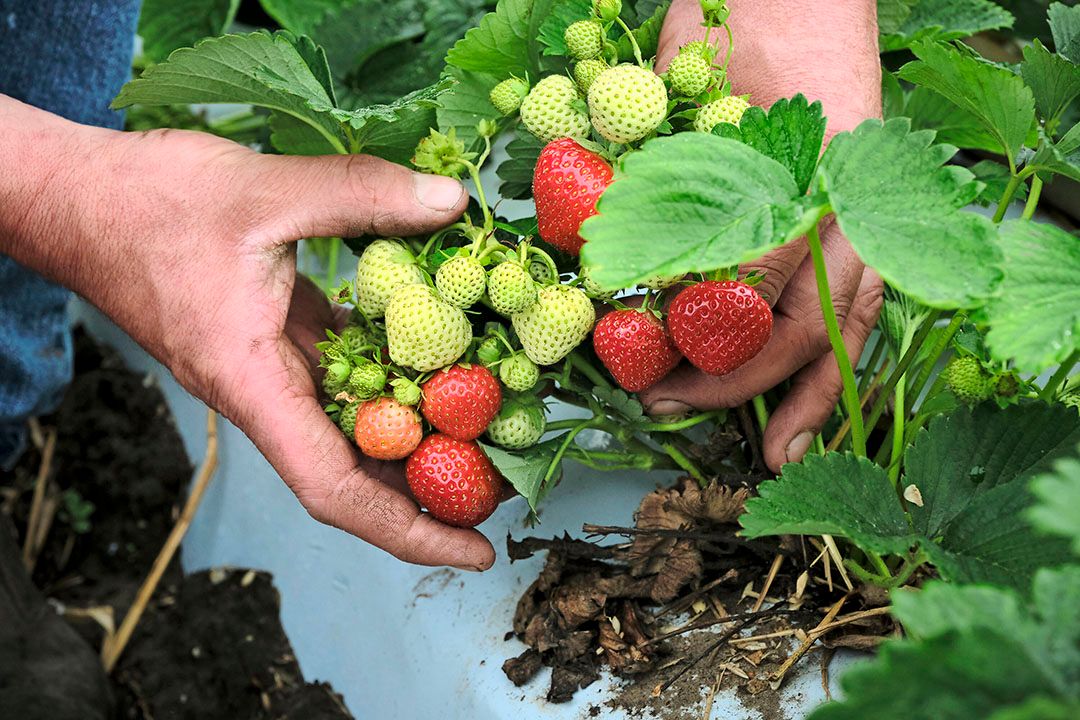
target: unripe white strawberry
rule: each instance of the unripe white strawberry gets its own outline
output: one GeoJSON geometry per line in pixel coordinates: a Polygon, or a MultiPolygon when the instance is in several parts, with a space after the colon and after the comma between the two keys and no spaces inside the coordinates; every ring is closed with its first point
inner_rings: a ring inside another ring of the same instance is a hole
{"type": "Polygon", "coordinates": [[[716,48],[710,43],[703,41],[695,41],[686,44],[679,49],[679,54],[692,54],[700,56],[705,59],[711,61],[716,52],[716,48]]]}
{"type": "Polygon", "coordinates": [[[591,301],[581,289],[563,285],[551,285],[540,290],[536,303],[512,317],[512,323],[527,356],[538,365],[551,365],[563,359],[586,338],[595,321],[595,311],[591,301]]]}
{"type": "Polygon", "coordinates": [[[679,275],[673,276],[656,275],[648,277],[640,283],[643,287],[656,291],[664,290],[674,285],[680,281],[683,276],[679,275]]]}
{"type": "Polygon", "coordinates": [[[619,290],[615,289],[606,288],[597,283],[590,275],[586,268],[582,268],[579,274],[581,282],[581,287],[589,297],[597,299],[611,299],[619,290]]]}
{"type": "Polygon", "coordinates": [[[462,310],[442,300],[434,290],[425,285],[405,285],[396,291],[387,306],[385,316],[389,353],[393,362],[420,372],[431,371],[451,364],[460,358],[471,342],[472,332],[470,323],[462,310]]]}
{"type": "Polygon", "coordinates": [[[530,89],[528,82],[519,78],[512,77],[498,83],[490,92],[489,98],[493,106],[504,116],[509,116],[518,110],[530,89]]]}
{"type": "Polygon", "coordinates": [[[537,292],[535,283],[528,271],[517,262],[507,261],[496,266],[490,273],[488,280],[488,295],[495,310],[502,315],[510,316],[524,310],[535,301],[537,292]]]}
{"type": "Polygon", "coordinates": [[[697,54],[689,53],[682,53],[673,58],[667,71],[667,75],[674,95],[686,97],[694,97],[706,90],[712,82],[713,76],[712,66],[709,61],[697,54]]]}
{"type": "Polygon", "coordinates": [[[552,75],[542,79],[532,89],[521,104],[520,113],[521,119],[527,130],[537,137],[546,142],[565,137],[586,137],[589,133],[589,118],[574,105],[580,98],[574,82],[564,75],[552,75]]]}
{"type": "Polygon", "coordinates": [[[538,258],[534,258],[529,261],[528,268],[529,273],[534,280],[541,285],[548,285],[557,282],[557,276],[550,266],[542,260],[538,258]]]}
{"type": "Polygon", "coordinates": [[[694,121],[694,129],[699,132],[710,133],[717,124],[728,123],[735,125],[739,125],[743,115],[750,105],[744,98],[737,96],[728,96],[713,101],[699,109],[694,121]]]}
{"type": "Polygon", "coordinates": [[[577,60],[584,60],[594,58],[601,54],[604,43],[603,26],[598,22],[591,20],[582,20],[570,24],[564,32],[564,38],[569,54],[577,60]]]}
{"type": "Polygon", "coordinates": [[[603,137],[612,142],[619,143],[634,142],[643,138],[660,126],[666,118],[668,97],[664,82],[655,73],[635,65],[623,64],[608,69],[599,75],[592,84],[588,92],[588,102],[592,124],[603,137]]]}
{"type": "Polygon", "coordinates": [[[522,399],[508,402],[501,408],[499,413],[489,424],[486,431],[489,439],[496,445],[510,450],[527,448],[536,444],[544,434],[546,427],[546,421],[542,407],[535,401],[522,399]]]}
{"type": "Polygon", "coordinates": [[[416,265],[413,257],[406,247],[399,242],[390,240],[376,240],[365,249],[358,263],[356,286],[357,306],[364,315],[369,318],[381,317],[385,312],[386,306],[395,290],[402,285],[424,284],[424,272],[416,265]]]}
{"type": "Polygon", "coordinates": [[[573,71],[574,78],[581,91],[587,93],[592,84],[598,76],[610,67],[610,66],[605,60],[594,58],[580,61],[576,64],[573,71]]]}
{"type": "Polygon", "coordinates": [[[539,367],[524,354],[518,353],[502,360],[499,366],[499,378],[507,388],[516,392],[525,392],[532,389],[539,380],[540,372],[539,367]]]}
{"type": "Polygon", "coordinates": [[[435,283],[444,300],[458,308],[467,308],[478,302],[485,292],[487,274],[479,260],[470,256],[456,256],[440,266],[436,274],[435,283]]]}

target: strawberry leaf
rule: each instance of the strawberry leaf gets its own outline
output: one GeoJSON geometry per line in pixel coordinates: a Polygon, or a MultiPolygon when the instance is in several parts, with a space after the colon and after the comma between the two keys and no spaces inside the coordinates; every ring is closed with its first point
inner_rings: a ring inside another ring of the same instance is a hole
{"type": "Polygon", "coordinates": [[[448,76],[456,82],[447,93],[440,97],[437,115],[439,128],[445,132],[454,129],[459,140],[465,143],[466,149],[472,151],[479,149],[480,141],[477,125],[481,119],[497,120],[502,117],[491,103],[489,97],[491,89],[504,78],[497,75],[465,71],[457,68],[448,68],[448,76]]]}
{"type": "Polygon", "coordinates": [[[1051,468],[1038,475],[1032,480],[1031,489],[1038,501],[1028,510],[1027,517],[1032,524],[1043,532],[1066,537],[1071,541],[1074,554],[1080,556],[1080,514],[1076,511],[1080,504],[1080,446],[1073,451],[1072,457],[1062,458],[1051,468]]]}
{"type": "Polygon", "coordinates": [[[540,154],[544,146],[544,142],[525,130],[523,126],[518,126],[515,138],[506,145],[507,158],[498,166],[497,175],[502,181],[499,190],[501,196],[510,199],[526,199],[532,197],[532,185],[533,173],[540,154]]]}
{"type": "Polygon", "coordinates": [[[912,129],[917,131],[927,129],[936,131],[935,141],[942,144],[954,145],[960,148],[980,150],[995,153],[1000,152],[1000,145],[998,141],[972,113],[958,106],[943,96],[925,87],[917,87],[908,94],[904,108],[900,114],[911,119],[912,129]]]}
{"type": "Polygon", "coordinates": [[[555,0],[500,0],[495,11],[484,16],[478,26],[470,30],[448,51],[446,63],[462,70],[483,73],[498,73],[502,79],[511,75],[530,78],[533,82],[540,77],[540,57],[543,46],[538,37],[540,28],[552,10],[555,0]]]}
{"type": "Polygon", "coordinates": [[[528,503],[530,510],[535,513],[537,505],[549,489],[544,486],[543,480],[558,449],[563,440],[562,435],[524,450],[511,452],[489,445],[483,445],[484,451],[500,473],[528,503]]]}
{"type": "Polygon", "coordinates": [[[240,0],[143,0],[139,18],[138,33],[143,42],[142,52],[145,57],[155,62],[162,62],[176,49],[193,45],[204,37],[220,35],[232,24],[240,0]]]}
{"type": "Polygon", "coordinates": [[[1004,223],[1000,228],[1000,244],[1004,253],[1006,273],[998,294],[988,303],[986,311],[990,326],[986,341],[994,356],[1001,360],[1012,359],[1021,372],[1038,372],[1062,361],[1080,346],[1080,242],[1077,237],[1052,225],[1019,220],[1004,223]]]}
{"type": "Polygon", "coordinates": [[[1057,53],[1075,63],[1080,63],[1080,6],[1068,6],[1058,1],[1049,6],[1048,14],[1052,35],[1057,53]]]}
{"type": "Polygon", "coordinates": [[[1055,143],[1045,138],[1042,145],[1028,163],[1028,167],[1039,172],[1056,174],[1064,176],[1076,181],[1080,181],[1080,122],[1055,143]]]}
{"type": "Polygon", "coordinates": [[[774,103],[767,112],[753,105],[744,113],[738,128],[743,142],[785,166],[793,176],[800,193],[806,193],[816,169],[822,146],[826,123],[819,100],[811,104],[800,94],[791,99],[781,99],[774,103]]]}
{"type": "Polygon", "coordinates": [[[567,28],[574,22],[587,19],[591,16],[592,0],[560,0],[554,7],[539,29],[538,38],[544,47],[543,54],[557,56],[569,56],[564,36],[567,28]]]}
{"type": "Polygon", "coordinates": [[[1051,52],[1036,38],[1032,44],[1024,48],[1023,53],[1024,59],[1020,66],[1020,75],[1032,90],[1040,117],[1048,127],[1053,127],[1064,112],[1080,94],[1080,65],[1075,64],[1061,56],[1051,52]]]}
{"type": "Polygon", "coordinates": [[[309,33],[326,14],[340,9],[348,5],[356,0],[260,0],[261,5],[268,15],[280,24],[283,28],[298,33],[309,33]]]}
{"type": "Polygon", "coordinates": [[[604,287],[628,287],[654,274],[679,275],[689,272],[704,272],[752,260],[766,251],[798,236],[808,200],[802,196],[786,167],[737,141],[706,134],[685,133],[651,140],[640,151],[627,155],[622,165],[622,173],[598,201],[599,214],[585,221],[580,232],[587,241],[581,256],[593,279],[604,287]]]}
{"type": "Polygon", "coordinates": [[[990,0],[879,0],[881,51],[886,52],[908,48],[917,43],[927,41],[938,42],[964,38],[982,31],[1012,26],[1014,20],[1011,14],[990,0]]]}
{"type": "MultiPolygon", "coordinates": [[[[665,2],[656,6],[651,16],[644,18],[639,27],[632,28],[631,32],[639,48],[643,58],[650,58],[656,55],[659,44],[660,34],[671,2],[665,2]]],[[[618,55],[620,62],[634,62],[636,57],[629,39],[625,34],[620,34],[617,41],[618,55]]]]}
{"type": "Polygon", "coordinates": [[[994,242],[994,226],[988,219],[962,209],[978,197],[980,187],[968,170],[953,166],[941,167],[955,152],[955,147],[932,144],[932,131],[911,132],[909,120],[899,117],[883,124],[875,119],[864,122],[853,132],[835,136],[822,159],[818,175],[842,230],[862,259],[893,285],[928,306],[941,308],[974,306],[990,295],[1000,276],[1000,254],[994,242]]]}

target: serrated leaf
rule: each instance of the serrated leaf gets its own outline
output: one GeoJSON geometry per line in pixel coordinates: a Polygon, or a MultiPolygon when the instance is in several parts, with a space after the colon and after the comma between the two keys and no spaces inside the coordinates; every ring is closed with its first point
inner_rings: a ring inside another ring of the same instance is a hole
{"type": "Polygon", "coordinates": [[[470,30],[448,51],[446,63],[462,70],[480,73],[500,72],[501,79],[512,75],[530,78],[533,82],[540,77],[540,54],[543,47],[538,38],[539,28],[550,13],[555,0],[500,0],[495,11],[485,15],[478,26],[470,30]]]}
{"type": "Polygon", "coordinates": [[[425,33],[422,18],[423,6],[416,0],[351,0],[340,7],[330,9],[307,31],[325,51],[337,80],[342,84],[349,74],[362,68],[366,61],[379,51],[403,41],[414,41],[425,33]]]}
{"type": "Polygon", "coordinates": [[[138,33],[143,42],[142,52],[145,57],[155,62],[162,62],[176,49],[193,45],[204,38],[221,34],[232,24],[240,0],[143,0],[139,18],[138,33]]]}
{"type": "Polygon", "coordinates": [[[819,100],[811,104],[800,94],[791,99],[781,99],[774,103],[767,112],[753,105],[744,113],[739,126],[743,142],[785,166],[794,178],[800,194],[806,192],[815,172],[823,143],[826,123],[819,100]]]}
{"type": "Polygon", "coordinates": [[[541,25],[538,34],[538,38],[544,47],[543,54],[557,56],[569,56],[564,36],[567,28],[576,21],[587,19],[591,16],[592,0],[560,0],[553,7],[551,12],[541,25]]]}
{"type": "Polygon", "coordinates": [[[452,88],[441,97],[437,113],[439,127],[444,133],[454,128],[458,139],[464,142],[467,150],[475,150],[479,148],[480,140],[477,129],[477,123],[482,119],[500,119],[501,115],[491,103],[489,97],[491,89],[504,78],[495,75],[463,71],[457,68],[449,68],[449,77],[456,81],[452,88]]]}
{"type": "Polygon", "coordinates": [[[580,232],[587,241],[581,257],[596,282],[609,287],[629,287],[653,274],[673,275],[712,270],[748,261],[793,238],[807,205],[786,167],[739,142],[702,133],[684,133],[647,142],[641,151],[626,156],[619,176],[598,201],[599,214],[585,221],[580,232]]]}
{"type": "Polygon", "coordinates": [[[501,197],[512,199],[526,199],[532,197],[532,187],[533,173],[540,153],[545,143],[519,125],[514,139],[506,147],[507,158],[497,168],[497,175],[502,181],[499,190],[501,197]]]}
{"type": "Polygon", "coordinates": [[[913,7],[919,0],[877,0],[878,29],[882,36],[894,35],[899,33],[905,21],[910,17],[913,7]]]}
{"type": "MultiPolygon", "coordinates": [[[[981,206],[997,206],[1003,197],[1012,177],[1007,167],[998,162],[991,160],[981,160],[970,168],[976,179],[985,186],[976,200],[981,206]]],[[[1026,201],[1028,186],[1025,184],[1019,184],[1014,195],[1014,200],[1020,202],[1026,201]]]]}
{"type": "Polygon", "coordinates": [[[1080,95],[1080,66],[1046,49],[1039,40],[1035,39],[1031,45],[1025,47],[1023,51],[1024,59],[1020,66],[1021,76],[1033,92],[1039,115],[1048,126],[1055,125],[1057,121],[1074,100],[1080,95]]]}
{"type": "Polygon", "coordinates": [[[933,638],[950,632],[999,627],[1016,628],[1027,622],[1018,595],[1013,591],[996,587],[955,585],[933,580],[920,589],[906,588],[898,590],[891,595],[892,613],[903,625],[908,636],[916,640],[933,638]]]}
{"type": "Polygon", "coordinates": [[[282,154],[312,156],[333,154],[341,151],[329,141],[325,135],[315,129],[309,124],[300,120],[289,114],[275,112],[270,114],[269,125],[271,133],[270,140],[273,147],[282,154]]]}
{"type": "Polygon", "coordinates": [[[933,133],[927,131],[911,132],[908,120],[901,118],[883,123],[872,119],[863,123],[852,133],[843,133],[833,138],[820,163],[819,173],[841,229],[865,263],[877,270],[889,283],[928,306],[941,308],[974,306],[990,295],[1000,276],[1000,252],[994,243],[995,229],[988,219],[962,209],[977,197],[980,189],[969,171],[955,166],[941,167],[956,151],[952,146],[932,145],[933,133]]]}
{"type": "Polygon", "coordinates": [[[262,7],[267,13],[285,29],[298,33],[309,33],[327,13],[343,8],[356,0],[259,0],[262,7]]]}
{"type": "Polygon", "coordinates": [[[562,435],[524,450],[511,452],[489,445],[483,445],[484,451],[498,470],[521,496],[526,499],[531,510],[535,512],[538,501],[543,497],[545,490],[543,480],[559,446],[563,440],[562,435]]]}
{"type": "Polygon", "coordinates": [[[1080,446],[1073,451],[1072,457],[1060,458],[1053,467],[1033,477],[1030,488],[1037,500],[1027,512],[1027,518],[1036,528],[1045,533],[1062,536],[1070,540],[1074,554],[1080,555],[1080,458],[1080,446]]]}
{"type": "Polygon", "coordinates": [[[1028,168],[1042,173],[1058,174],[1076,181],[1080,182],[1080,122],[1056,142],[1045,139],[1042,145],[1028,163],[1028,168]]]}
{"type": "Polygon", "coordinates": [[[1006,273],[996,296],[987,304],[986,311],[990,326],[986,342],[997,359],[1013,359],[1017,369],[1023,372],[1039,372],[1061,362],[1080,346],[1080,239],[1052,225],[1022,220],[1004,222],[999,229],[999,240],[1004,256],[1006,273]]]}
{"type": "Polygon", "coordinates": [[[1013,16],[991,0],[912,0],[899,3],[895,2],[879,3],[879,10],[885,5],[885,23],[880,26],[881,37],[880,41],[881,51],[886,52],[907,48],[917,43],[927,41],[939,42],[964,38],[986,30],[998,29],[1013,26],[1013,16]],[[902,5],[908,5],[905,13],[902,5]]]}
{"type": "Polygon", "coordinates": [[[1075,63],[1080,63],[1080,6],[1068,6],[1059,2],[1051,4],[1048,11],[1049,21],[1054,42],[1057,53],[1075,63]]]}
{"type": "MultiPolygon", "coordinates": [[[[656,55],[658,49],[660,34],[671,2],[666,2],[657,6],[652,15],[643,21],[639,27],[632,28],[631,32],[638,46],[643,58],[647,60],[656,55]]],[[[636,60],[632,45],[628,37],[624,34],[620,34],[617,43],[619,61],[632,62],[636,60]]]]}
{"type": "Polygon", "coordinates": [[[936,132],[935,140],[939,143],[953,145],[965,149],[983,150],[989,152],[1000,153],[1000,144],[997,138],[984,128],[983,123],[970,112],[958,106],[943,96],[925,87],[916,87],[908,95],[904,109],[901,114],[911,119],[913,130],[932,130],[936,132]]]}
{"type": "Polygon", "coordinates": [[[392,122],[376,120],[368,124],[359,140],[358,152],[373,155],[401,165],[408,165],[419,142],[428,135],[431,128],[436,126],[436,108],[423,105],[396,112],[397,118],[392,122]]]}
{"type": "MultiPolygon", "coordinates": [[[[433,85],[416,90],[388,104],[373,105],[353,110],[316,105],[312,108],[327,113],[337,120],[350,126],[357,131],[362,131],[373,121],[395,122],[403,115],[415,110],[425,108],[432,109],[439,106],[438,99],[452,87],[452,81],[442,80],[433,85]]],[[[362,132],[359,137],[364,137],[362,132]]]]}
{"type": "Polygon", "coordinates": [[[903,66],[899,72],[900,78],[935,91],[972,114],[999,143],[998,151],[1014,162],[1032,127],[1035,115],[1034,98],[1030,89],[1024,85],[1023,79],[1006,69],[996,66],[947,45],[920,43],[913,46],[912,50],[919,59],[903,66]]]}

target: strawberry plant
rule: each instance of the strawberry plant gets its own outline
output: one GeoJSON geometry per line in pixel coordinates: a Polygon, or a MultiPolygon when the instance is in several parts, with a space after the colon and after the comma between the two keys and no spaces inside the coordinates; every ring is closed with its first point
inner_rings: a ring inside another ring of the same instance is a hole
{"type": "MultiPolygon", "coordinates": [[[[819,305],[843,387],[842,401],[806,459],[761,484],[740,520],[743,536],[825,535],[857,581],[892,592],[895,613],[911,635],[850,676],[847,700],[821,709],[819,717],[982,717],[1011,706],[1009,717],[1067,717],[1077,709],[1077,501],[1080,389],[1072,371],[1080,357],[1080,244],[1075,234],[1036,215],[1049,182],[1080,182],[1080,8],[1050,4],[1045,38],[1026,43],[1015,65],[988,60],[960,39],[1012,24],[1010,12],[987,0],[879,0],[885,118],[869,120],[827,142],[822,106],[799,94],[762,108],[731,86],[726,71],[734,50],[711,45],[713,28],[730,37],[724,2],[702,1],[704,39],[685,45],[662,75],[653,67],[666,4],[641,0],[503,0],[450,48],[434,83],[373,106],[345,100],[357,87],[327,60],[333,53],[299,31],[226,35],[177,51],[124,88],[116,106],[238,102],[267,109],[274,148],[293,153],[375,153],[425,172],[470,179],[476,200],[458,223],[427,237],[348,239],[359,258],[355,277],[335,299],[355,306],[348,327],[321,343],[328,409],[369,456],[407,459],[412,493],[437,519],[473,526],[492,513],[505,478],[534,511],[559,481],[564,459],[603,469],[681,469],[703,484],[723,470],[694,449],[686,431],[714,426],[724,411],[652,420],[636,397],[684,361],[713,376],[732,373],[756,357],[770,339],[774,320],[758,274],[739,270],[772,249],[805,238],[816,279],[819,305]],[[849,357],[832,297],[820,229],[834,222],[858,255],[887,285],[877,337],[867,358],[849,357]],[[499,137],[514,133],[497,168],[501,198],[535,198],[535,218],[501,218],[480,179],[499,137]],[[946,669],[977,698],[955,705],[944,694],[946,669]],[[545,402],[578,406],[582,417],[548,421],[545,402]],[[585,430],[604,435],[606,444],[578,444],[585,430]],[[924,591],[900,589],[933,577],[924,591]],[[1003,652],[1009,666],[988,667],[1003,652]]],[[[753,401],[761,425],[768,425],[769,395],[753,401]]]]}

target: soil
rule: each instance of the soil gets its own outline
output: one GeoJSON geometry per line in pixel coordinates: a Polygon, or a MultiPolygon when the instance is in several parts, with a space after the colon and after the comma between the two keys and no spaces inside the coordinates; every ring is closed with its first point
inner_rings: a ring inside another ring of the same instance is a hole
{"type": "Polygon", "coordinates": [[[193,468],[162,394],[150,379],[126,369],[116,354],[75,331],[75,378],[56,413],[40,419],[33,444],[14,471],[0,476],[0,552],[0,716],[26,719],[107,718],[144,720],[174,718],[337,720],[352,717],[329,685],[306,683],[280,624],[280,599],[269,574],[243,569],[215,570],[183,575],[177,558],[170,564],[112,675],[106,679],[97,658],[108,624],[118,626],[177,517],[193,468]],[[42,505],[48,529],[28,583],[21,558],[36,478],[49,437],[55,431],[55,442],[42,505]]]}

